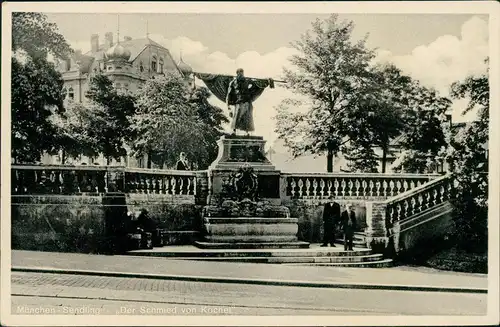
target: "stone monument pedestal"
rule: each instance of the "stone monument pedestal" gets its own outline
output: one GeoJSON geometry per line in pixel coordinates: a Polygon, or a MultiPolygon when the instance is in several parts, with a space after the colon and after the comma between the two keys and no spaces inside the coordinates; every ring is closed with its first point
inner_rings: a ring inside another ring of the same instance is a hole
{"type": "Polygon", "coordinates": [[[219,153],[217,158],[208,169],[209,185],[208,205],[203,208],[203,232],[204,240],[194,243],[201,248],[308,248],[310,243],[297,241],[298,219],[290,217],[288,208],[281,205],[280,192],[280,173],[265,156],[265,142],[263,137],[226,135],[218,141],[219,153]]]}

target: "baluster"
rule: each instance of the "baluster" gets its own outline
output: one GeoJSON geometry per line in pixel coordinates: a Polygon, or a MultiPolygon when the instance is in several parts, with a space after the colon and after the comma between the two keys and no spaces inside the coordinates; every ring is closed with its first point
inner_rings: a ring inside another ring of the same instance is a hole
{"type": "Polygon", "coordinates": [[[311,184],[309,178],[307,178],[305,184],[305,190],[306,196],[309,196],[310,194],[310,188],[311,184]]]}
{"type": "Polygon", "coordinates": [[[429,191],[428,190],[425,194],[425,206],[426,210],[428,207],[429,209],[431,205],[430,202],[431,195],[429,191]]]}
{"type": "Polygon", "coordinates": [[[415,188],[415,184],[413,180],[411,180],[410,183],[410,189],[414,189],[415,188]]]}
{"type": "Polygon", "coordinates": [[[362,190],[363,190],[361,195],[364,196],[368,196],[368,190],[367,188],[368,184],[365,179],[363,179],[362,184],[362,190]]]}
{"type": "Polygon", "coordinates": [[[393,180],[391,179],[389,183],[389,194],[392,196],[396,195],[395,194],[394,188],[395,184],[393,180]]]}
{"type": "Polygon", "coordinates": [[[182,195],[184,194],[184,177],[180,176],[182,177],[178,177],[179,181],[179,194],[182,195]]]}
{"type": "Polygon", "coordinates": [[[407,199],[405,199],[403,204],[404,210],[404,216],[401,218],[403,219],[407,218],[409,215],[409,203],[407,199]]]}
{"type": "Polygon", "coordinates": [[[383,196],[387,196],[386,197],[390,195],[390,193],[388,191],[388,184],[386,180],[384,178],[382,185],[382,192],[383,196]]]}
{"type": "Polygon", "coordinates": [[[293,198],[295,194],[295,190],[296,184],[295,179],[292,178],[292,180],[290,184],[291,186],[291,195],[293,198]]]}
{"type": "Polygon", "coordinates": [[[355,193],[356,197],[359,197],[360,193],[360,188],[361,184],[359,180],[357,179],[356,178],[355,184],[356,188],[356,192],[355,193]]]}
{"type": "Polygon", "coordinates": [[[401,220],[401,218],[402,208],[401,203],[397,203],[396,209],[397,211],[397,221],[401,220]]]}
{"type": "Polygon", "coordinates": [[[147,175],[146,178],[146,193],[148,194],[152,193],[152,176],[147,175]]]}
{"type": "Polygon", "coordinates": [[[416,204],[417,202],[414,196],[412,197],[411,198],[411,215],[414,215],[416,212],[416,204]]]}
{"type": "Polygon", "coordinates": [[[440,203],[444,202],[444,198],[445,194],[443,193],[445,193],[445,189],[443,185],[441,185],[439,190],[440,194],[440,203]]]}
{"type": "Polygon", "coordinates": [[[163,177],[164,181],[164,194],[169,194],[169,191],[171,186],[170,179],[166,176],[163,177]]]}
{"type": "Polygon", "coordinates": [[[375,184],[376,188],[376,196],[380,196],[381,190],[380,191],[381,185],[381,184],[379,180],[377,180],[375,184]]]}
{"type": "Polygon", "coordinates": [[[423,206],[423,202],[424,200],[422,194],[419,194],[418,199],[418,210],[419,212],[424,210],[423,206]]]}
{"type": "Polygon", "coordinates": [[[333,185],[332,181],[330,178],[327,182],[328,189],[327,193],[328,191],[328,196],[331,196],[332,194],[332,190],[331,190],[333,185]]]}
{"type": "Polygon", "coordinates": [[[164,182],[164,178],[161,176],[158,180],[158,193],[160,194],[164,194],[164,186],[165,188],[164,182]]]}
{"type": "Polygon", "coordinates": [[[354,185],[352,181],[352,180],[351,178],[347,184],[348,188],[348,192],[349,196],[352,196],[353,194],[353,185],[354,185]]]}
{"type": "Polygon", "coordinates": [[[396,191],[395,195],[399,194],[401,190],[402,184],[400,180],[399,179],[396,183],[396,191]]]}
{"type": "Polygon", "coordinates": [[[304,183],[301,177],[298,182],[299,191],[298,189],[299,198],[300,197],[304,196],[303,195],[303,189],[304,183]]]}
{"type": "Polygon", "coordinates": [[[339,195],[339,182],[337,178],[334,178],[334,193],[335,197],[338,197],[339,195]]]}
{"type": "Polygon", "coordinates": [[[416,187],[418,187],[422,185],[420,180],[417,180],[416,187]]]}
{"type": "Polygon", "coordinates": [[[370,180],[369,185],[369,195],[372,196],[374,195],[374,190],[373,192],[374,187],[374,183],[373,180],[370,180]]]}
{"type": "Polygon", "coordinates": [[[176,180],[174,176],[173,175],[170,179],[170,191],[169,193],[173,195],[176,194],[176,180]]]}
{"type": "Polygon", "coordinates": [[[325,195],[324,190],[325,186],[325,182],[323,178],[320,181],[320,197],[324,197],[325,195]]]}
{"type": "Polygon", "coordinates": [[[389,223],[392,224],[394,222],[395,210],[393,206],[394,205],[390,205],[389,209],[388,207],[389,215],[389,223]]]}
{"type": "Polygon", "coordinates": [[[152,179],[152,192],[153,194],[157,194],[157,185],[158,185],[157,181],[157,177],[155,176],[153,176],[152,179]]]}
{"type": "Polygon", "coordinates": [[[345,179],[342,179],[341,182],[341,194],[342,196],[346,196],[345,187],[346,189],[346,184],[345,179]]]}
{"type": "Polygon", "coordinates": [[[437,194],[437,189],[434,188],[433,191],[433,205],[435,206],[437,203],[437,199],[438,201],[437,197],[438,193],[437,194]]]}
{"type": "Polygon", "coordinates": [[[406,180],[404,180],[403,185],[403,193],[407,191],[408,189],[408,184],[406,180]]]}
{"type": "Polygon", "coordinates": [[[312,182],[313,188],[313,197],[316,198],[318,197],[317,190],[318,185],[316,177],[314,180],[313,178],[313,184],[312,182]]]}

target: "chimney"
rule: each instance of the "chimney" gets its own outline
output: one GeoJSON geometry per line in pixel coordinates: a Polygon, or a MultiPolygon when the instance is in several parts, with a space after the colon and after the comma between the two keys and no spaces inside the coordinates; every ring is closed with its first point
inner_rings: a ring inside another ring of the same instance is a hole
{"type": "Polygon", "coordinates": [[[126,42],[127,41],[131,41],[132,39],[132,37],[128,36],[124,36],[124,41],[126,42]]]}
{"type": "Polygon", "coordinates": [[[113,33],[111,32],[107,32],[105,35],[105,47],[108,49],[112,47],[113,45],[113,33]]]}
{"type": "Polygon", "coordinates": [[[91,51],[93,52],[97,52],[99,49],[99,38],[98,34],[92,34],[91,37],[91,51]]]}

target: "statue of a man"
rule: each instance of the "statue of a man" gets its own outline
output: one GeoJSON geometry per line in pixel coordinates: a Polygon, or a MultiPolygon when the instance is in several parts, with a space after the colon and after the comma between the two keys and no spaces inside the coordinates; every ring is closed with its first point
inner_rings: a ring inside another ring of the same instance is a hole
{"type": "Polygon", "coordinates": [[[257,86],[249,79],[245,78],[243,69],[239,68],[236,72],[236,77],[231,81],[229,85],[226,99],[226,103],[229,109],[230,102],[234,104],[234,112],[230,113],[231,118],[232,116],[231,129],[235,135],[237,129],[248,133],[255,130],[254,129],[252,96],[256,90],[257,86]]]}

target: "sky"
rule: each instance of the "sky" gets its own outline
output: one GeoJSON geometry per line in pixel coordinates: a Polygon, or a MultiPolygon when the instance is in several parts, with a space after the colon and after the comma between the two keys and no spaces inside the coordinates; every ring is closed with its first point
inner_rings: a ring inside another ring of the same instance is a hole
{"type": "MultiPolygon", "coordinates": [[[[113,32],[116,41],[118,28],[121,40],[126,35],[134,38],[145,37],[149,32],[149,37],[167,47],[177,61],[181,52],[184,61],[193,67],[195,71],[215,73],[233,74],[238,67],[244,68],[246,76],[280,78],[284,67],[292,68],[287,60],[296,51],[289,45],[310,28],[315,19],[326,19],[328,15],[308,14],[119,14],[58,14],[47,14],[50,21],[54,22],[73,48],[87,51],[90,47],[90,34],[98,33],[102,41],[106,32],[113,32]]],[[[392,62],[405,72],[425,85],[435,88],[447,97],[452,82],[464,79],[467,75],[483,73],[486,68],[483,61],[488,54],[488,16],[463,14],[341,14],[338,18],[354,21],[353,39],[359,39],[368,34],[367,47],[377,50],[377,62],[392,62]]],[[[255,134],[264,136],[270,145],[275,141],[274,125],[275,106],[283,99],[296,96],[284,88],[278,87],[266,90],[254,104],[255,134]]],[[[466,101],[455,101],[453,108],[453,121],[461,121],[473,119],[474,112],[465,117],[460,114],[466,101]]],[[[225,105],[212,97],[211,101],[225,109],[225,105]]]]}

